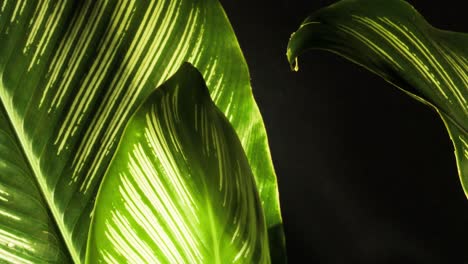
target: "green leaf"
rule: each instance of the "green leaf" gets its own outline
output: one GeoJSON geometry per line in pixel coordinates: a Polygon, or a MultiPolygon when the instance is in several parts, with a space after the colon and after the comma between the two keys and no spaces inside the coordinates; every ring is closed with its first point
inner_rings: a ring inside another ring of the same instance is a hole
{"type": "Polygon", "coordinates": [[[319,49],[331,51],[364,67],[393,84],[417,100],[435,109],[444,121],[454,145],[459,174],[466,196],[468,193],[468,34],[440,30],[433,27],[409,4],[401,0],[342,0],[309,16],[292,36],[288,44],[287,55],[292,68],[297,70],[297,56],[309,49],[319,49]]]}
{"type": "Polygon", "coordinates": [[[37,186],[32,172],[28,166],[20,148],[18,148],[9,123],[3,108],[0,106],[0,220],[0,263],[48,263],[53,262],[62,263],[66,263],[70,262],[70,257],[60,235],[57,231],[55,224],[37,186]]]}
{"type": "Polygon", "coordinates": [[[130,120],[102,183],[97,198],[88,247],[88,259],[90,263],[192,263],[270,263],[266,227],[253,176],[239,140],[229,122],[213,103],[200,73],[189,64],[184,64],[176,74],[153,93],[149,97],[130,120]]]}
{"type": "MultiPolygon", "coordinates": [[[[71,256],[76,263],[83,262],[92,210],[97,192],[126,124],[132,115],[153,90],[173,75],[184,61],[189,61],[202,73],[214,102],[228,119],[238,135],[255,178],[269,234],[271,251],[275,260],[284,258],[284,241],[275,174],[272,165],[264,126],[251,92],[248,69],[226,15],[217,0],[117,1],[3,1],[0,10],[0,100],[12,128],[8,135],[18,139],[10,145],[20,150],[44,200],[43,207],[49,210],[71,256]]],[[[0,216],[0,223],[8,221],[0,216]]]]}

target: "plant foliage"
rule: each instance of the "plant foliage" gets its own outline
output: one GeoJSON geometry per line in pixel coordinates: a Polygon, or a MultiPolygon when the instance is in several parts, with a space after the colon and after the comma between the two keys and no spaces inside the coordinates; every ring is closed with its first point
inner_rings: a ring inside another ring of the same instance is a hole
{"type": "MultiPolygon", "coordinates": [[[[257,247],[265,248],[263,226],[267,229],[274,261],[284,259],[284,245],[275,174],[271,163],[264,126],[251,92],[248,70],[232,29],[220,4],[216,0],[126,1],[107,0],[91,1],[2,1],[0,9],[0,178],[0,260],[8,262],[35,263],[55,263],[84,262],[87,242],[110,241],[108,229],[88,231],[95,207],[98,226],[104,205],[96,204],[96,196],[106,171],[109,171],[97,202],[106,201],[107,196],[117,199],[113,203],[131,203],[120,199],[139,199],[139,194],[128,192],[140,188],[139,182],[128,179],[135,186],[119,185],[109,187],[106,183],[116,181],[117,169],[121,169],[121,175],[131,173],[127,161],[109,166],[126,126],[137,134],[126,136],[131,143],[146,132],[146,124],[129,120],[143,103],[155,104],[150,94],[173,75],[186,60],[201,72],[212,99],[232,126],[241,143],[247,159],[240,158],[239,174],[246,175],[245,181],[235,183],[248,188],[239,190],[233,197],[238,205],[249,204],[248,213],[241,214],[246,219],[230,219],[238,207],[220,208],[218,203],[197,205],[212,212],[212,218],[201,215],[212,226],[217,221],[249,222],[247,233],[234,233],[223,224],[213,230],[231,235],[233,240],[248,239],[246,254],[257,254],[257,247]],[[255,189],[250,178],[250,169],[255,181],[255,189]],[[257,191],[261,201],[254,202],[257,191]]],[[[199,171],[196,167],[211,161],[213,169],[225,162],[231,162],[242,152],[237,145],[210,149],[228,152],[228,156],[209,152],[209,158],[196,157],[195,145],[185,146],[190,151],[178,153],[191,161],[200,161],[189,171],[199,171]]],[[[154,237],[150,233],[153,229],[140,219],[131,222],[141,241],[130,241],[133,246],[143,245],[154,237]]],[[[210,130],[205,134],[215,137],[214,133],[230,131],[218,118],[200,121],[210,130]]],[[[153,163],[145,167],[145,173],[152,173],[151,167],[171,174],[164,161],[154,159],[151,155],[140,160],[150,159],[153,163]]],[[[157,136],[188,139],[199,135],[188,128],[184,135],[169,135],[173,125],[158,132],[157,136]]],[[[202,193],[200,184],[213,175],[198,176],[190,190],[200,190],[199,197],[212,193],[211,186],[202,193]]],[[[154,213],[158,200],[153,197],[145,203],[154,213]]],[[[178,225],[180,220],[164,217],[164,224],[178,225]]],[[[265,260],[264,250],[252,259],[265,260]]],[[[170,164],[180,166],[179,172],[185,171],[184,163],[170,164]]],[[[123,228],[118,235],[130,239],[135,237],[125,235],[123,228]]],[[[175,256],[176,251],[164,252],[168,256],[175,256]]],[[[179,98],[180,102],[190,102],[190,98],[179,98]]],[[[161,237],[167,243],[175,237],[161,237]]],[[[174,181],[183,176],[170,174],[174,181]]],[[[231,131],[225,140],[234,140],[231,131]]],[[[93,264],[95,255],[91,254],[88,260],[93,264]]],[[[209,240],[196,245],[189,244],[195,249],[209,240]]],[[[155,184],[156,178],[151,178],[151,188],[155,184]]],[[[165,112],[163,117],[169,119],[171,114],[165,112]]],[[[151,222],[151,227],[156,229],[157,223],[151,222]]],[[[204,143],[213,144],[210,137],[204,143]]],[[[139,259],[134,256],[125,256],[129,259],[139,259]]],[[[178,243],[184,243],[177,235],[178,243]]],[[[124,155],[121,148],[117,154],[124,155]]],[[[148,252],[146,247],[140,254],[148,252]]],[[[178,246],[170,250],[180,250],[178,246]]]]}
{"type": "Polygon", "coordinates": [[[297,57],[306,50],[313,49],[327,50],[346,58],[380,76],[417,100],[429,106],[437,112],[444,122],[454,145],[459,174],[465,192],[468,196],[468,34],[441,30],[433,27],[410,5],[402,0],[342,0],[309,16],[292,36],[288,44],[287,55],[292,68],[297,70],[297,57]]]}

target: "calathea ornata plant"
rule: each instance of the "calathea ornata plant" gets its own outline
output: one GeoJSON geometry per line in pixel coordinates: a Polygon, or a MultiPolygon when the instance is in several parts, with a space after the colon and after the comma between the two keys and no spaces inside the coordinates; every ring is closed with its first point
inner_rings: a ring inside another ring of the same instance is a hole
{"type": "Polygon", "coordinates": [[[443,120],[454,146],[459,175],[464,191],[468,196],[468,34],[441,30],[433,27],[410,5],[402,0],[342,0],[307,17],[298,30],[292,35],[288,45],[287,55],[292,68],[297,70],[297,57],[306,50],[319,49],[333,52],[363,67],[380,76],[397,87],[405,93],[435,110],[443,120]]]}
{"type": "Polygon", "coordinates": [[[251,92],[248,70],[232,29],[219,3],[215,0],[127,1],[15,1],[2,1],[0,14],[0,262],[17,263],[258,263],[283,262],[284,245],[275,174],[271,163],[264,126],[251,92]]]}
{"type": "MultiPolygon", "coordinates": [[[[269,155],[265,130],[251,93],[248,70],[232,30],[221,6],[216,0],[132,1],[3,1],[0,8],[0,261],[10,263],[279,263],[285,262],[284,243],[275,176],[269,155]]],[[[420,100],[434,107],[443,117],[455,142],[461,176],[466,175],[466,126],[466,36],[433,29],[405,3],[398,1],[341,1],[308,19],[291,40],[289,54],[291,62],[305,49],[314,47],[333,50],[373,70],[420,100]]]]}

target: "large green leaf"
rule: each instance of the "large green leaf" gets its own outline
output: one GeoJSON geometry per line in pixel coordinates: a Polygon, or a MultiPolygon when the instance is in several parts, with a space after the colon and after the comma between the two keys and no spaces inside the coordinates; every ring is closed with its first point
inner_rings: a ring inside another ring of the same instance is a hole
{"type": "Polygon", "coordinates": [[[129,122],[100,188],[96,203],[88,247],[88,258],[89,262],[118,263],[270,263],[266,227],[253,176],[239,140],[228,121],[212,102],[201,75],[190,64],[184,64],[181,69],[146,100],[129,122]]]}
{"type": "MultiPolygon", "coordinates": [[[[271,253],[279,255],[273,259],[284,258],[284,242],[275,175],[270,158],[264,126],[251,92],[248,70],[232,29],[219,3],[215,0],[119,1],[18,1],[2,1],[0,12],[0,100],[13,127],[7,136],[18,139],[11,147],[22,151],[46,203],[43,207],[49,209],[73,260],[83,262],[91,214],[98,187],[113,155],[118,141],[129,118],[148,95],[178,69],[183,61],[189,61],[199,69],[207,83],[212,99],[228,119],[239,137],[254,175],[269,232],[271,253]]],[[[0,223],[6,222],[6,218],[0,218],[0,223]]],[[[18,201],[13,207],[20,206],[18,201]]]]}
{"type": "Polygon", "coordinates": [[[443,119],[454,145],[459,174],[465,192],[468,196],[468,34],[440,30],[433,27],[409,4],[401,0],[343,0],[319,11],[308,17],[296,32],[292,35],[288,45],[287,55],[292,67],[297,70],[297,56],[309,49],[321,49],[331,51],[356,63],[379,75],[411,96],[435,109],[443,119]]]}

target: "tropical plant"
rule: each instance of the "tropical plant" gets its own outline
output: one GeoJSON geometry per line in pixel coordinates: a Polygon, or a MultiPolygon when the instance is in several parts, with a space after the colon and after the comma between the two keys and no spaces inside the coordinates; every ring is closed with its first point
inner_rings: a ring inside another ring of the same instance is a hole
{"type": "MultiPolygon", "coordinates": [[[[252,95],[248,70],[233,31],[222,8],[216,0],[126,1],[4,1],[0,11],[0,261],[10,263],[143,263],[285,263],[284,238],[275,177],[262,120],[252,95]]],[[[441,114],[454,140],[461,178],[467,177],[466,114],[467,82],[466,35],[440,31],[432,28],[408,5],[398,0],[344,0],[310,17],[291,39],[288,54],[291,63],[307,48],[329,49],[362,64],[408,92],[414,97],[432,106],[441,114]]]]}
{"type": "Polygon", "coordinates": [[[270,258],[280,262],[284,257],[284,245],[275,174],[271,163],[264,126],[251,92],[248,70],[232,29],[220,4],[216,0],[196,1],[91,1],[2,1],[0,13],[0,70],[2,79],[0,92],[0,261],[16,263],[124,262],[201,263],[270,263],[270,258]],[[183,61],[189,61],[199,72],[183,61]],[[211,95],[209,99],[203,79],[211,95]]]}
{"type": "Polygon", "coordinates": [[[337,54],[359,65],[380,76],[413,98],[429,106],[440,115],[448,131],[454,146],[459,175],[465,194],[468,195],[468,34],[441,30],[433,27],[409,4],[402,0],[342,0],[307,17],[299,28],[290,38],[287,50],[287,56],[292,69],[298,70],[297,57],[309,49],[326,50],[337,54]]]}

